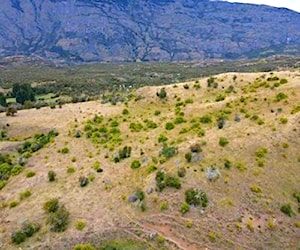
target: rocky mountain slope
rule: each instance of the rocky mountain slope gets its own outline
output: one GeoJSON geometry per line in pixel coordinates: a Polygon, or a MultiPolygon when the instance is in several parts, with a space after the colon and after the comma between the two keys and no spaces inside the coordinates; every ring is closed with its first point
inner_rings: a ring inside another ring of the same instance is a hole
{"type": "Polygon", "coordinates": [[[295,54],[300,52],[300,13],[288,10],[256,5],[227,3],[222,1],[194,0],[118,0],[114,1],[104,0],[23,0],[6,0],[1,2],[0,17],[0,57],[20,55],[35,55],[43,58],[63,60],[68,62],[109,61],[163,61],[196,60],[210,58],[232,58],[266,56],[279,53],[295,54]]]}

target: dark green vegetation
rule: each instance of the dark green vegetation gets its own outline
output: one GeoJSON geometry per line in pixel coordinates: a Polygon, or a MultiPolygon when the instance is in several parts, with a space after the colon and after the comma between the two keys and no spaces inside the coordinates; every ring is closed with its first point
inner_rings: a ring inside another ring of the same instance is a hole
{"type": "MultiPolygon", "coordinates": [[[[127,90],[132,88],[136,88],[147,85],[161,85],[185,81],[190,79],[212,75],[224,72],[246,72],[269,71],[274,70],[280,67],[293,67],[299,59],[291,57],[279,57],[261,60],[235,61],[227,61],[223,62],[213,61],[209,63],[136,63],[110,64],[95,64],[69,67],[27,66],[22,66],[0,70],[0,86],[7,89],[12,88],[14,83],[17,91],[13,91],[6,97],[21,95],[19,102],[23,104],[27,99],[33,101],[35,96],[36,102],[35,107],[39,107],[53,103],[76,102],[84,101],[101,97],[104,102],[108,102],[115,103],[120,101],[124,101],[129,98],[127,90]],[[23,87],[19,84],[31,84],[33,92],[29,86],[23,87]]],[[[162,89],[157,93],[163,100],[168,94],[162,89]]],[[[1,103],[5,106],[5,100],[0,96],[1,103]]],[[[7,99],[6,102],[12,102],[12,99],[7,99]]],[[[33,107],[28,102],[28,107],[33,107]]],[[[211,85],[215,80],[211,80],[211,85]]]]}

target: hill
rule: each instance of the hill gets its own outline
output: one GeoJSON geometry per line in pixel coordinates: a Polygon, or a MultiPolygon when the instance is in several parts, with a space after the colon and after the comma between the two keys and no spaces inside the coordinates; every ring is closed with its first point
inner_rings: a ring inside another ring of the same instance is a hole
{"type": "Polygon", "coordinates": [[[34,61],[51,61],[56,63],[93,62],[169,61],[198,60],[210,58],[224,58],[228,59],[262,57],[279,54],[287,54],[294,55],[300,53],[300,13],[286,9],[257,5],[230,3],[222,1],[197,0],[166,0],[162,1],[154,0],[115,1],[99,0],[61,1],[42,1],[34,0],[30,1],[8,0],[1,3],[0,20],[0,57],[16,56],[23,61],[30,61],[34,55],[34,61]],[[28,60],[19,56],[29,56],[28,60]]]}
{"type": "Polygon", "coordinates": [[[48,107],[19,111],[15,117],[7,117],[0,113],[0,123],[5,135],[0,143],[1,152],[9,153],[9,159],[1,156],[1,198],[0,229],[1,236],[0,249],[70,249],[78,243],[91,243],[101,250],[110,245],[122,250],[126,245],[130,249],[259,249],[296,249],[299,245],[299,198],[300,194],[299,169],[300,76],[297,70],[265,73],[228,73],[163,87],[144,87],[133,91],[131,99],[127,103],[114,105],[102,104],[98,101],[64,105],[60,108],[52,109],[48,107]],[[61,220],[67,224],[54,224],[59,212],[44,211],[45,203],[54,198],[59,199],[61,220]],[[20,239],[22,227],[27,229],[24,242],[17,245],[12,243],[12,239],[20,239]],[[49,172],[55,175],[54,181],[49,181],[49,172]],[[37,223],[40,227],[28,226],[28,222],[37,223]],[[70,214],[68,218],[65,208],[70,214]]]}

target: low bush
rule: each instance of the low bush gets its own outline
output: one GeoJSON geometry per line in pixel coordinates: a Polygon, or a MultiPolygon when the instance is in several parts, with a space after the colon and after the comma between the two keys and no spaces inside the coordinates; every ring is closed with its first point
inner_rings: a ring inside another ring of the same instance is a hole
{"type": "Polygon", "coordinates": [[[190,209],[190,205],[188,203],[184,202],[181,204],[180,211],[182,214],[186,214],[190,209]]]}
{"type": "Polygon", "coordinates": [[[80,221],[77,221],[76,225],[76,229],[80,231],[82,231],[85,227],[86,225],[84,221],[78,220],[80,221]]]}
{"type": "Polygon", "coordinates": [[[229,144],[229,142],[227,138],[223,137],[222,136],[219,140],[219,145],[222,147],[224,147],[229,144]]]}
{"type": "Polygon", "coordinates": [[[186,190],[185,195],[185,200],[187,204],[195,206],[200,206],[204,208],[207,207],[208,203],[208,198],[205,192],[202,191],[198,189],[193,188],[189,188],[191,189],[186,190]]]}
{"type": "MultiPolygon", "coordinates": [[[[81,243],[76,245],[75,245],[73,249],[74,250],[96,250],[96,248],[92,245],[88,243],[88,244],[81,243]]],[[[111,250],[113,250],[116,248],[111,248],[111,250]]],[[[109,250],[108,248],[107,250],[109,250]]]]}
{"type": "Polygon", "coordinates": [[[54,171],[50,170],[48,173],[48,178],[49,182],[51,182],[55,181],[56,177],[56,173],[54,171]]]}
{"type": "Polygon", "coordinates": [[[280,211],[290,217],[292,217],[292,216],[294,213],[292,209],[290,204],[283,204],[280,209],[280,211]]]}
{"type": "Polygon", "coordinates": [[[50,226],[50,230],[54,232],[62,232],[66,230],[69,223],[69,218],[70,214],[67,210],[64,205],[60,205],[58,209],[54,213],[50,213],[48,217],[47,222],[50,226]]]}
{"type": "Polygon", "coordinates": [[[141,164],[138,160],[134,160],[131,164],[131,169],[136,169],[140,167],[141,165],[141,164]]]}
{"type": "Polygon", "coordinates": [[[165,125],[165,129],[167,130],[171,130],[175,128],[175,125],[171,122],[167,122],[165,125]]]}
{"type": "Polygon", "coordinates": [[[59,207],[59,200],[56,198],[54,198],[44,203],[43,208],[47,213],[53,213],[57,211],[59,207]]]}

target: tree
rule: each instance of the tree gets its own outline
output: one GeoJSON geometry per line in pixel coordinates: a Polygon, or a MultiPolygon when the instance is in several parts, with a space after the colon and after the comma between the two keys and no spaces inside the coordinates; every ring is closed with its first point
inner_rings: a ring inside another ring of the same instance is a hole
{"type": "Polygon", "coordinates": [[[6,107],[7,105],[6,98],[3,93],[0,93],[0,106],[6,107]]]}
{"type": "Polygon", "coordinates": [[[27,84],[19,84],[17,83],[13,85],[12,94],[12,96],[16,98],[16,102],[22,104],[22,106],[25,102],[26,101],[35,101],[35,97],[34,92],[30,84],[26,83],[27,84]]]}

